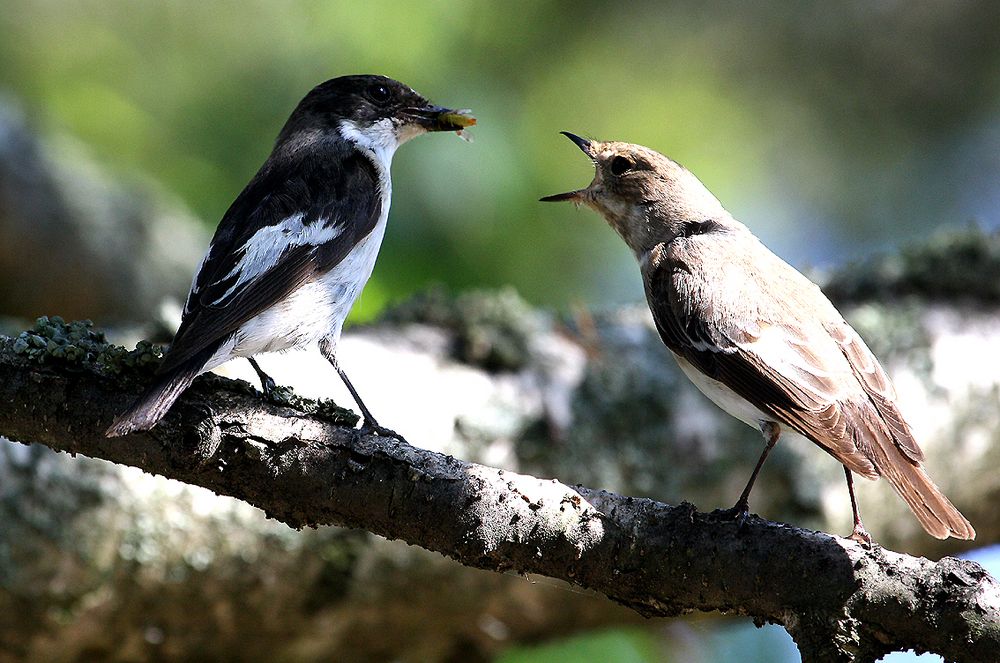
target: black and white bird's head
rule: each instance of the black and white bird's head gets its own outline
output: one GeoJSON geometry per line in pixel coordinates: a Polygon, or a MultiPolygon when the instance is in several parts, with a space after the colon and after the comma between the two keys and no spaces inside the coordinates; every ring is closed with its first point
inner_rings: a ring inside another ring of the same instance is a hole
{"type": "Polygon", "coordinates": [[[714,195],[687,169],[664,155],[643,146],[622,142],[589,140],[567,132],[562,132],[590,158],[595,167],[595,177],[587,188],[541,198],[545,202],[568,201],[585,204],[601,214],[637,255],[641,255],[657,244],[706,229],[724,227],[735,223],[714,195]]]}
{"type": "Polygon", "coordinates": [[[433,104],[409,87],[395,80],[379,75],[352,75],[331,79],[315,87],[299,103],[279,135],[278,144],[308,142],[318,134],[337,135],[378,156],[379,160],[387,163],[397,147],[416,136],[429,131],[461,131],[477,122],[467,111],[447,109],[433,104]]]}

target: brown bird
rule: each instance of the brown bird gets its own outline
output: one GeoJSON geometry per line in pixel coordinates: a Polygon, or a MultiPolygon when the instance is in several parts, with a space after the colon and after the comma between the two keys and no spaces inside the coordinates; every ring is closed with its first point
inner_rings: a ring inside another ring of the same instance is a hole
{"type": "Polygon", "coordinates": [[[852,472],[873,480],[883,476],[913,512],[926,531],[936,538],[974,539],[974,528],[932,482],[922,466],[924,456],[897,405],[894,387],[870,349],[813,282],[768,250],[744,225],[737,221],[692,173],[672,160],[647,148],[627,143],[591,141],[563,131],[593,162],[597,172],[589,187],[541,199],[582,203],[598,211],[633,251],[639,263],[648,303],[658,332],[686,376],[725,412],[762,431],[766,445],[744,490],[732,511],[742,523],[748,511],[748,498],[759,471],[782,431],[805,436],[844,465],[854,518],[853,538],[870,545],[854,493],[852,472]]]}

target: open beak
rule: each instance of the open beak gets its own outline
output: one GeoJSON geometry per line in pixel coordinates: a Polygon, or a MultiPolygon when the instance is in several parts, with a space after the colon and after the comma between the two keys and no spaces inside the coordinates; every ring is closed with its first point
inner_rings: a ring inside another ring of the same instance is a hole
{"type": "Polygon", "coordinates": [[[454,110],[432,105],[421,108],[414,109],[409,112],[415,123],[419,125],[428,131],[460,131],[477,123],[476,118],[472,116],[469,109],[454,110]]]}
{"type": "Polygon", "coordinates": [[[546,196],[539,199],[540,202],[576,201],[580,200],[585,190],[576,190],[573,191],[546,196]]]}
{"type": "Polygon", "coordinates": [[[589,158],[593,159],[594,155],[591,141],[569,132],[565,131],[561,131],[560,133],[568,138],[578,146],[589,158]]]}
{"type": "MultiPolygon", "coordinates": [[[[573,191],[547,196],[540,199],[541,202],[552,202],[569,201],[578,202],[582,200],[585,189],[581,189],[573,191]]],[[[594,159],[593,147],[591,141],[574,134],[563,130],[561,133],[572,141],[592,160],[594,159]]]]}

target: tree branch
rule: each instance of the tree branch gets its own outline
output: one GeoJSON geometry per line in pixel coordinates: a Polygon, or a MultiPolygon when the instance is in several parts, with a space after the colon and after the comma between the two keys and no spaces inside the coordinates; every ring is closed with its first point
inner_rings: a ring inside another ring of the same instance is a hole
{"type": "Polygon", "coordinates": [[[1000,654],[1000,587],[977,563],[946,558],[936,563],[876,548],[867,552],[852,541],[752,518],[741,531],[718,513],[701,514],[690,505],[677,506],[548,481],[470,463],[382,438],[361,437],[325,416],[268,404],[236,382],[210,376],[197,381],[155,431],[112,440],[102,437],[105,426],[135,395],[144,371],[117,365],[123,375],[108,377],[106,356],[95,365],[92,352],[14,352],[12,338],[0,344],[0,435],[129,465],[244,500],[292,527],[337,525],[364,529],[442,553],[470,567],[542,574],[594,590],[647,616],[669,616],[697,610],[731,612],[786,626],[806,660],[872,660],[895,649],[931,650],[955,661],[995,661],[1000,654]]]}

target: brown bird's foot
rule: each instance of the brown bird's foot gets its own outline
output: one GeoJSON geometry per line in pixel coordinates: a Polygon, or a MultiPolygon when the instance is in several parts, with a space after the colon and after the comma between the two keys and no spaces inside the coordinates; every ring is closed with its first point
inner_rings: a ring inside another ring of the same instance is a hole
{"type": "Polygon", "coordinates": [[[769,453],[778,441],[781,431],[779,425],[773,422],[761,422],[761,431],[766,441],[765,447],[747,483],[736,504],[730,509],[723,512],[726,516],[736,520],[738,531],[743,529],[749,515],[749,509],[748,500],[756,479],[769,453]]]}
{"type": "Polygon", "coordinates": [[[858,504],[854,491],[853,477],[851,472],[845,465],[844,469],[851,503],[854,526],[852,533],[848,538],[857,541],[866,549],[870,550],[875,542],[864,526],[862,521],[858,504]]]}
{"type": "Polygon", "coordinates": [[[870,550],[875,543],[872,537],[865,528],[861,522],[856,522],[853,531],[848,538],[856,541],[862,545],[866,550],[870,550]]]}

